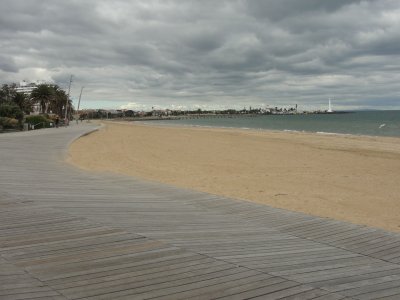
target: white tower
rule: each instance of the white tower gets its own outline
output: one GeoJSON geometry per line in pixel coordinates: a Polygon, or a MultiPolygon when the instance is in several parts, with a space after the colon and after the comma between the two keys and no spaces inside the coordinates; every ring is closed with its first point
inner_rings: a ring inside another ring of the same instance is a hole
{"type": "Polygon", "coordinates": [[[329,97],[328,111],[326,112],[331,113],[333,112],[331,104],[331,100],[329,97]]]}

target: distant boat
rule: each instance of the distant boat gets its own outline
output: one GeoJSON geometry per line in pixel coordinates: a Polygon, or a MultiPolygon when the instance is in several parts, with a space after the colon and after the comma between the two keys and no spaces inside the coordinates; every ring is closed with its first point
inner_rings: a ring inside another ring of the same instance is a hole
{"type": "Polygon", "coordinates": [[[331,99],[329,98],[328,108],[327,112],[330,113],[332,113],[333,112],[331,104],[331,99]]]}

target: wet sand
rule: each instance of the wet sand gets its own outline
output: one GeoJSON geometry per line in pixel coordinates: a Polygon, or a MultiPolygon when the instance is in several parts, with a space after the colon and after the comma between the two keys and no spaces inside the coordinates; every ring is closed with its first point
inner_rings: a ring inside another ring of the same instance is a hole
{"type": "Polygon", "coordinates": [[[400,232],[400,138],[366,137],[262,131],[177,127],[166,127],[137,124],[125,124],[108,122],[105,127],[100,130],[77,140],[70,146],[68,161],[81,168],[92,171],[111,172],[152,180],[201,191],[270,205],[276,207],[303,212],[314,215],[400,232]]]}

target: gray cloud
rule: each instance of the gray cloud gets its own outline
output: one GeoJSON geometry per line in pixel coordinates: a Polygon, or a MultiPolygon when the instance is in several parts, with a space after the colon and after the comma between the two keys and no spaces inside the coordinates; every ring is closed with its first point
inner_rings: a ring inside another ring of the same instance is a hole
{"type": "Polygon", "coordinates": [[[400,4],[397,0],[365,1],[336,0],[332,1],[306,0],[235,0],[217,1],[205,0],[175,1],[171,0],[117,1],[4,0],[2,4],[7,10],[0,10],[0,83],[25,80],[48,80],[67,86],[70,74],[75,75],[71,96],[77,97],[81,86],[85,86],[84,106],[106,105],[110,107],[133,103],[139,107],[191,107],[205,105],[216,107],[254,105],[286,105],[297,103],[306,107],[318,107],[326,103],[326,99],[335,96],[335,107],[365,107],[400,108],[396,101],[399,97],[400,41],[400,4]]]}
{"type": "Polygon", "coordinates": [[[297,18],[300,16],[307,17],[316,13],[331,13],[350,5],[360,3],[362,0],[339,0],[331,1],[309,0],[303,0],[299,1],[293,0],[282,0],[278,1],[270,0],[252,0],[250,1],[246,1],[246,6],[250,14],[257,18],[264,19],[268,19],[274,21],[281,21],[290,18],[297,18]]]}
{"type": "Polygon", "coordinates": [[[14,60],[11,56],[7,56],[3,55],[0,53],[0,70],[6,72],[14,73],[18,72],[18,70],[17,65],[16,65],[14,60]]]}

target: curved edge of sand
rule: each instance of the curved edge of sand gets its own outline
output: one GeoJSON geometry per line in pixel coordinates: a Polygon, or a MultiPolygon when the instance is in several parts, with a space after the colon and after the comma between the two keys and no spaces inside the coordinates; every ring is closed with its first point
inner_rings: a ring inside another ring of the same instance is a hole
{"type": "Polygon", "coordinates": [[[400,139],[383,137],[337,136],[297,132],[284,132],[193,127],[177,127],[137,124],[124,124],[120,122],[108,122],[106,126],[97,131],[76,140],[70,145],[68,162],[87,171],[112,172],[237,199],[266,204],[275,207],[399,232],[400,228],[400,188],[396,183],[400,178],[400,139]]]}

